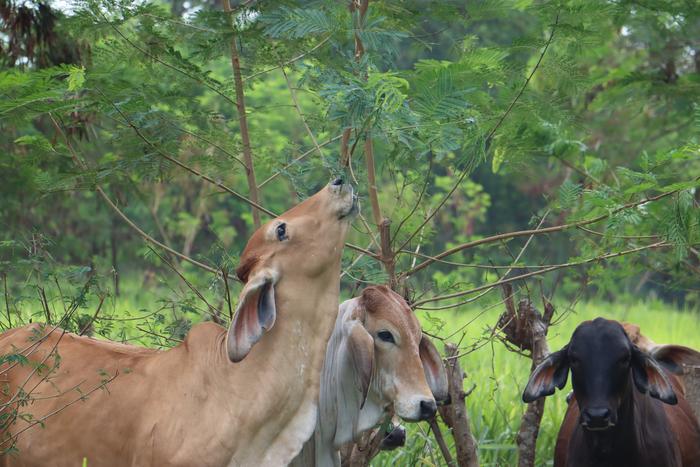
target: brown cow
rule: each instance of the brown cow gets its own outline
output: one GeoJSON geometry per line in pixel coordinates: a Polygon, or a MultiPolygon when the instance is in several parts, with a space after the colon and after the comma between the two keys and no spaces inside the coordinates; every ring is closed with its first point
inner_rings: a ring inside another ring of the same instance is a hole
{"type": "MultiPolygon", "coordinates": [[[[391,409],[400,417],[407,421],[427,420],[436,413],[436,401],[448,398],[447,378],[440,355],[427,336],[422,333],[419,321],[402,297],[385,286],[372,286],[364,289],[360,297],[345,301],[340,306],[335,328],[328,343],[321,381],[320,408],[315,437],[308,442],[295,465],[340,466],[338,451],[343,444],[351,442],[365,431],[373,428],[385,418],[391,409]]],[[[388,439],[386,448],[396,440],[388,439]]],[[[400,429],[394,436],[402,437],[400,429]]]]}
{"type": "MultiPolygon", "coordinates": [[[[566,383],[568,372],[571,371],[574,396],[570,401],[559,435],[555,452],[555,466],[638,467],[695,467],[700,466],[700,427],[683,395],[682,387],[675,376],[665,369],[650,355],[642,351],[631,342],[620,323],[599,318],[580,324],[565,347],[546,358],[533,372],[523,394],[523,401],[529,402],[554,393],[555,387],[562,388],[566,383]]],[[[679,365],[671,348],[664,354],[669,362],[679,365]]]]}
{"type": "Polygon", "coordinates": [[[16,466],[79,466],[86,457],[89,466],[274,466],[288,463],[312,434],[315,426],[319,383],[325,345],[332,330],[338,304],[340,263],[345,235],[357,206],[352,188],[338,179],[315,195],[255,231],[243,253],[237,274],[246,283],[241,293],[236,315],[228,330],[210,322],[194,326],[182,344],[168,351],[159,351],[76,336],[57,329],[35,324],[6,332],[0,338],[0,355],[20,352],[29,359],[29,366],[6,362],[0,369],[1,381],[5,381],[2,399],[3,414],[12,417],[10,441],[16,436],[16,453],[5,455],[1,464],[16,466]],[[61,364],[53,374],[33,370],[42,361],[51,369],[57,358],[51,353],[55,348],[61,364]],[[117,374],[116,378],[82,401],[76,388],[84,393],[117,374]],[[25,399],[24,392],[31,392],[29,406],[19,406],[25,399]],[[13,418],[12,409],[32,417],[13,418]],[[44,427],[34,425],[42,419],[44,427]]]}

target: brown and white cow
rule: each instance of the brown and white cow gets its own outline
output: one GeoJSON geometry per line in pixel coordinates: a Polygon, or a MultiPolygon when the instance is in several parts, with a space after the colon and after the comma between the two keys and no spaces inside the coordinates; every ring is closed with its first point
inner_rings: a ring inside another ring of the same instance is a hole
{"type": "Polygon", "coordinates": [[[245,249],[237,273],[245,285],[241,293],[235,318],[228,330],[210,322],[194,326],[182,344],[165,352],[77,336],[51,327],[34,324],[6,332],[0,338],[0,355],[21,353],[30,361],[26,366],[7,361],[0,369],[2,413],[11,419],[3,441],[16,441],[16,452],[2,457],[0,465],[78,467],[86,459],[89,466],[275,466],[288,464],[312,434],[316,423],[318,390],[325,349],[337,313],[341,256],[347,230],[357,204],[352,187],[338,179],[310,198],[256,230],[245,249]],[[51,374],[34,369],[42,362],[50,369],[56,360],[53,350],[60,356],[60,366],[51,374]],[[103,390],[97,390],[81,401],[81,395],[119,373],[103,390]],[[32,417],[13,417],[13,410],[32,417]],[[23,405],[26,393],[31,393],[28,405],[23,405]]]}
{"type": "Polygon", "coordinates": [[[436,402],[447,398],[447,377],[439,354],[427,336],[422,333],[420,324],[411,309],[401,296],[384,286],[371,286],[363,290],[361,296],[348,300],[341,304],[333,333],[329,341],[322,373],[318,420],[315,435],[304,447],[304,451],[295,465],[340,466],[338,451],[343,444],[351,442],[386,418],[391,409],[406,422],[430,419],[436,412],[436,402]]]}
{"type": "MultiPolygon", "coordinates": [[[[523,393],[523,401],[531,402],[565,386],[569,371],[572,375],[573,394],[560,430],[555,451],[555,466],[620,467],[700,467],[700,426],[685,398],[679,379],[654,358],[634,345],[619,322],[598,318],[579,325],[566,346],[546,358],[533,372],[523,393]]],[[[675,346],[681,352],[674,352],[673,346],[668,346],[663,354],[667,367],[676,368],[688,358],[687,348],[675,346]]]]}

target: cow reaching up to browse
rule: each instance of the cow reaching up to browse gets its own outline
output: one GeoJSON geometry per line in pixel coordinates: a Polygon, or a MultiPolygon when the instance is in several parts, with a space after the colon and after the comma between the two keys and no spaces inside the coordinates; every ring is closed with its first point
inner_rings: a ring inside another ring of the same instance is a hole
{"type": "Polygon", "coordinates": [[[17,452],[0,459],[1,465],[69,467],[81,466],[85,457],[90,467],[139,466],[276,466],[288,464],[312,434],[315,426],[320,375],[326,345],[338,307],[341,254],[350,221],[357,209],[352,187],[338,180],[256,231],[243,252],[237,274],[244,283],[235,317],[228,330],[210,322],[194,326],[182,344],[165,352],[77,336],[51,327],[34,324],[7,332],[0,337],[0,354],[22,353],[32,364],[5,363],[0,369],[4,389],[1,401],[5,415],[14,410],[34,417],[11,420],[2,441],[15,443],[17,452]],[[103,390],[97,390],[81,401],[81,394],[118,374],[103,390]],[[60,356],[60,366],[51,374],[34,369],[40,363],[51,369],[55,360],[60,356]],[[31,405],[20,406],[28,392],[31,405]],[[33,425],[33,420],[43,420],[44,427],[33,425]]]}
{"type": "Polygon", "coordinates": [[[633,344],[620,323],[599,318],[579,324],[566,346],[546,358],[533,372],[524,391],[523,400],[529,402],[554,393],[555,388],[563,388],[571,371],[574,397],[570,401],[557,441],[554,466],[627,467],[700,467],[700,426],[684,396],[682,386],[673,371],[679,372],[681,364],[699,361],[700,354],[685,347],[668,345],[658,354],[663,358],[659,361],[633,344]]]}
{"type": "Polygon", "coordinates": [[[402,297],[384,286],[370,286],[359,297],[348,300],[341,304],[333,333],[328,343],[322,374],[318,421],[314,437],[306,445],[294,465],[340,466],[338,450],[344,444],[352,441],[365,431],[374,427],[384,419],[392,407],[397,415],[408,422],[430,419],[436,412],[436,400],[441,401],[448,398],[447,378],[439,353],[421,330],[418,320],[402,297]]]}

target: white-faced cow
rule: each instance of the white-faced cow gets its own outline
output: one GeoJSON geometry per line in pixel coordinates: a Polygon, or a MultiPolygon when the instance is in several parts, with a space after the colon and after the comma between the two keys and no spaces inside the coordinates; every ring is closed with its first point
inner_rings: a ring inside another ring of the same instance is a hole
{"type": "Polygon", "coordinates": [[[429,419],[436,413],[436,401],[447,399],[447,378],[439,353],[421,330],[420,323],[402,297],[383,285],[365,288],[360,297],[351,299],[341,304],[333,333],[329,341],[322,373],[318,423],[314,437],[307,444],[295,465],[340,466],[339,448],[380,423],[392,408],[398,416],[407,421],[417,421],[429,419]]]}
{"type": "MultiPolygon", "coordinates": [[[[559,433],[555,456],[554,466],[619,467],[700,467],[700,426],[684,396],[682,386],[675,375],[663,367],[656,359],[633,344],[620,323],[598,318],[580,324],[565,347],[547,357],[533,372],[523,394],[523,401],[529,402],[554,393],[555,387],[560,389],[566,384],[568,372],[572,374],[573,395],[559,433]]],[[[687,348],[667,345],[664,353],[665,365],[676,369],[688,357],[687,348]]]]}
{"type": "Polygon", "coordinates": [[[16,453],[5,455],[1,462],[13,466],[80,466],[85,458],[89,467],[140,466],[276,466],[288,464],[312,434],[316,423],[318,391],[325,347],[337,314],[341,255],[350,220],[357,207],[352,187],[338,179],[310,198],[258,229],[244,250],[237,273],[244,283],[234,320],[228,330],[210,322],[194,326],[182,344],[168,351],[158,351],[78,336],[50,327],[35,324],[5,332],[0,338],[0,354],[23,353],[29,364],[5,363],[0,369],[3,414],[10,414],[9,432],[2,441],[15,441],[16,453]],[[118,373],[111,383],[82,400],[78,388],[84,393],[118,373]],[[51,367],[59,354],[61,366],[48,377],[36,366],[51,367]],[[30,405],[20,406],[29,392],[30,405]],[[24,416],[12,419],[12,410],[24,416]]]}

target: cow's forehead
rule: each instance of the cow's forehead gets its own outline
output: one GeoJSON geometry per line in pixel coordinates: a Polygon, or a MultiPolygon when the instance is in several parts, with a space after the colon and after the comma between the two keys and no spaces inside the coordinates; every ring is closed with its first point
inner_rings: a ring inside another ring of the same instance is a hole
{"type": "Polygon", "coordinates": [[[366,288],[362,294],[362,302],[366,310],[378,319],[383,319],[405,330],[406,333],[416,336],[420,336],[421,332],[419,323],[413,312],[403,298],[386,286],[372,286],[366,288]]]}
{"type": "Polygon", "coordinates": [[[571,344],[575,347],[585,347],[592,345],[597,347],[601,345],[608,349],[627,347],[628,341],[623,327],[616,321],[609,320],[602,318],[596,318],[595,320],[582,322],[576,329],[573,334],[571,340],[571,344]]]}

